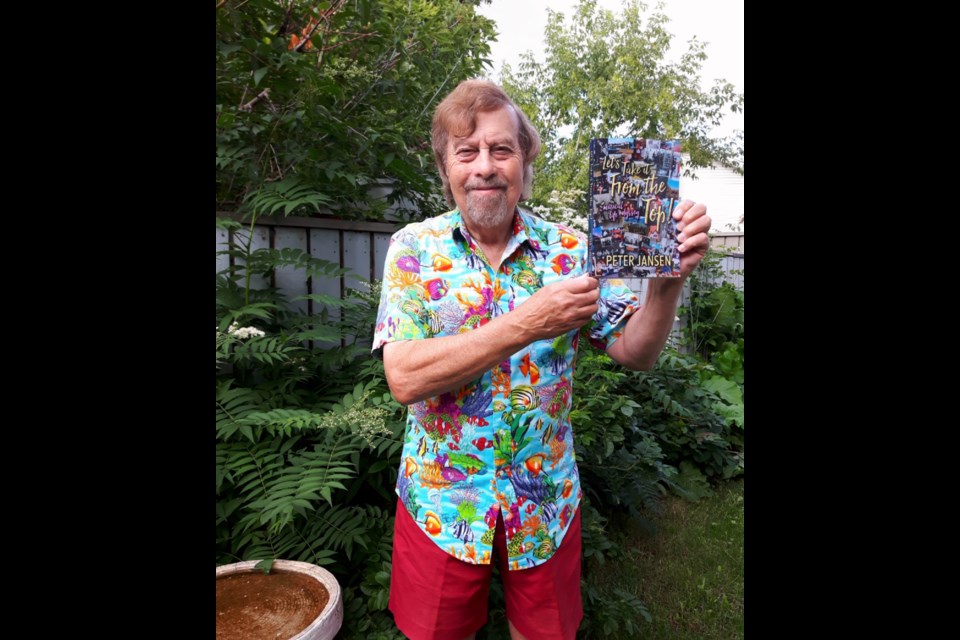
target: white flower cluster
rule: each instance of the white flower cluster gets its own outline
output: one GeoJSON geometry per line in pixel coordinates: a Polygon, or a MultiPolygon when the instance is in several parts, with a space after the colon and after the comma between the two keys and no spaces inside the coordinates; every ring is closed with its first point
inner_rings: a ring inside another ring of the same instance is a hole
{"type": "Polygon", "coordinates": [[[252,337],[265,337],[265,332],[254,327],[245,327],[239,328],[238,323],[233,322],[228,329],[228,333],[240,339],[246,339],[252,337]]]}
{"type": "Polygon", "coordinates": [[[355,435],[366,441],[370,447],[375,447],[383,443],[384,440],[394,437],[392,433],[384,424],[387,415],[386,411],[378,407],[367,407],[354,414],[354,422],[353,427],[355,435]]]}
{"type": "Polygon", "coordinates": [[[344,412],[339,414],[331,412],[324,414],[319,421],[317,427],[325,429],[342,429],[350,431],[362,439],[371,447],[379,446],[385,439],[393,439],[393,433],[386,427],[385,422],[388,415],[385,409],[375,406],[367,406],[365,403],[370,393],[365,394],[348,409],[344,412]]]}
{"type": "Polygon", "coordinates": [[[575,204],[583,201],[584,191],[575,189],[562,190],[564,191],[555,190],[551,192],[547,202],[547,206],[532,206],[533,213],[546,220],[564,225],[584,233],[588,231],[587,217],[579,212],[574,208],[575,204]]]}

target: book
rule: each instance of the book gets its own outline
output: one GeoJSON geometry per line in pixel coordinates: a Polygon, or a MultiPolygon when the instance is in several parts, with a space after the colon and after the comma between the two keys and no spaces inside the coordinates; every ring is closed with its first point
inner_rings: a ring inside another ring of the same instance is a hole
{"type": "Polygon", "coordinates": [[[679,277],[680,271],[676,225],[671,213],[678,202],[681,155],[680,140],[659,140],[627,137],[591,139],[590,150],[588,213],[589,236],[588,259],[593,275],[599,278],[624,278],[679,277]]]}

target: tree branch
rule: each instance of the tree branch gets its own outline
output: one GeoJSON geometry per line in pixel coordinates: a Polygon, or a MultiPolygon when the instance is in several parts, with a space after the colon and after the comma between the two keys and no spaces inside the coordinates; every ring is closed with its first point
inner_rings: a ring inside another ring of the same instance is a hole
{"type": "Polygon", "coordinates": [[[339,0],[333,4],[325,11],[321,15],[318,19],[312,20],[313,25],[308,34],[304,34],[304,38],[297,45],[293,50],[299,53],[302,49],[311,38],[320,25],[322,20],[325,24],[329,25],[329,19],[331,16],[342,8],[346,1],[347,0],[339,0]]]}
{"type": "Polygon", "coordinates": [[[319,49],[320,52],[330,51],[331,50],[349,43],[362,38],[368,37],[379,34],[375,33],[365,33],[356,36],[356,37],[325,47],[319,49]]]}
{"type": "Polygon", "coordinates": [[[262,99],[268,99],[269,97],[270,89],[266,87],[263,91],[247,103],[240,106],[239,110],[247,112],[251,112],[253,107],[256,103],[262,99]]]}

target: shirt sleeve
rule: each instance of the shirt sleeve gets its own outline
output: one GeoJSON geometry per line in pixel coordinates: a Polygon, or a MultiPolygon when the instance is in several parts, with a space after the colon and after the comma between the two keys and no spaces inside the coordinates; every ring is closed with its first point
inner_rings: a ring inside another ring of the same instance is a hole
{"type": "Polygon", "coordinates": [[[598,303],[598,311],[582,330],[592,345],[604,351],[620,337],[630,316],[640,309],[639,297],[627,287],[622,279],[600,279],[600,297],[598,303]]]}
{"type": "Polygon", "coordinates": [[[382,359],[382,346],[393,341],[428,338],[430,333],[425,295],[420,273],[419,250],[415,235],[405,228],[392,236],[385,260],[383,281],[371,352],[377,359],[382,359]]]}

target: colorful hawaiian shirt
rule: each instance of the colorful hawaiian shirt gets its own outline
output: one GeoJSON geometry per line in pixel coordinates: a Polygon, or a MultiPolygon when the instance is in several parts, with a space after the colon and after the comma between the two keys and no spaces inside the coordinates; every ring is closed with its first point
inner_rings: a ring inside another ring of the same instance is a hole
{"type": "MultiPolygon", "coordinates": [[[[639,308],[638,298],[619,280],[602,281],[598,314],[584,327],[553,339],[534,342],[463,388],[410,405],[396,491],[404,506],[427,536],[448,553],[466,562],[490,564],[495,526],[500,513],[505,525],[510,570],[523,569],[542,564],[555,553],[582,498],[570,420],[574,364],[580,332],[597,346],[604,349],[620,336],[627,318],[639,308]]],[[[386,257],[382,292],[372,350],[380,358],[382,345],[390,341],[424,339],[469,331],[516,308],[543,286],[586,273],[586,240],[582,233],[517,210],[512,236],[497,274],[461,222],[459,209],[443,215],[407,226],[393,235],[386,257]]]]}

